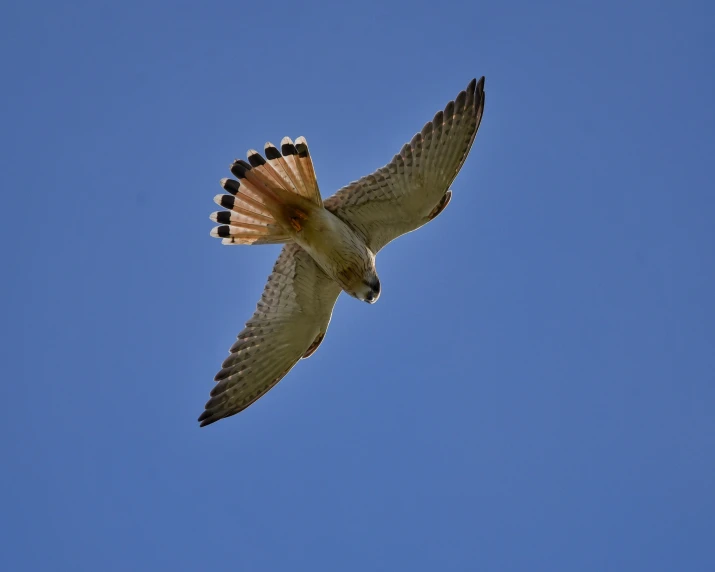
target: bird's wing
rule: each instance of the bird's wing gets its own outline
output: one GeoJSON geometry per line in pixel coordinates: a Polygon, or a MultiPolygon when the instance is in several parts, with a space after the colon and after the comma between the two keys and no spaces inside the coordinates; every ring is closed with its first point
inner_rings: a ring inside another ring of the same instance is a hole
{"type": "Polygon", "coordinates": [[[436,215],[449,199],[448,189],[466,159],[479,127],[484,107],[484,76],[478,82],[475,78],[464,90],[417,133],[387,165],[343,188],[324,202],[325,208],[334,213],[362,234],[371,250],[375,253],[392,240],[423,225],[436,215]]]}
{"type": "Polygon", "coordinates": [[[319,268],[310,256],[294,242],[284,247],[275,265],[253,316],[240,333],[221,369],[215,378],[217,382],[199,420],[203,426],[240,412],[266,393],[285,376],[301,358],[310,356],[321,341],[327,329],[335,302],[340,292],[340,287],[319,268]]]}

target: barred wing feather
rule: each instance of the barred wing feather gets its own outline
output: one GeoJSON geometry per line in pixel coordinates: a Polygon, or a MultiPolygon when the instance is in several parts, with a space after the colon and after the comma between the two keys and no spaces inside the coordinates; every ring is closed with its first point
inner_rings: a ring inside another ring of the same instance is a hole
{"type": "Polygon", "coordinates": [[[484,107],[484,77],[478,81],[474,78],[464,90],[417,133],[387,165],[343,188],[324,202],[324,207],[342,219],[363,235],[369,247],[376,252],[394,239],[421,226],[430,220],[430,214],[444,200],[448,200],[449,187],[461,168],[469,152],[479,127],[484,107]]]}
{"type": "Polygon", "coordinates": [[[199,420],[203,426],[238,413],[250,405],[274,387],[302,357],[312,354],[325,334],[340,287],[323,273],[310,256],[294,242],[283,247],[254,314],[240,333],[221,369],[215,378],[217,382],[199,420]]]}

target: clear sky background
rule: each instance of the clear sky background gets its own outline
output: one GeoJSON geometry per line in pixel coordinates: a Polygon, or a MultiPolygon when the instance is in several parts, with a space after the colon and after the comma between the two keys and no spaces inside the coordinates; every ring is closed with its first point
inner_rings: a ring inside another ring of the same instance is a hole
{"type": "Polygon", "coordinates": [[[2,200],[4,283],[0,569],[9,571],[244,570],[715,571],[715,35],[715,2],[464,2],[285,3],[27,2],[4,5],[0,15],[2,200]],[[224,247],[208,236],[214,196],[233,159],[286,135],[308,137],[324,196],[382,165],[475,76],[486,75],[487,109],[472,152],[454,186],[453,202],[434,223],[391,244],[377,258],[384,292],[374,307],[341,295],[325,343],[272,391],[242,414],[202,430],[196,422],[227,349],[254,309],[279,247],[224,247]]]}

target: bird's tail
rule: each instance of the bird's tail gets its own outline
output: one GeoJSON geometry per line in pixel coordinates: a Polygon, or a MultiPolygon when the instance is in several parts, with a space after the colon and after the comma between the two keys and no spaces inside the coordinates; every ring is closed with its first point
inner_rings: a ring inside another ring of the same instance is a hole
{"type": "Polygon", "coordinates": [[[248,152],[248,162],[239,159],[231,165],[231,171],[237,179],[223,179],[220,184],[231,195],[217,195],[213,201],[227,210],[211,213],[211,219],[221,225],[211,230],[211,236],[222,238],[222,244],[276,244],[291,241],[291,232],[301,230],[301,220],[307,217],[311,209],[323,206],[312,161],[305,138],[300,136],[294,144],[287,136],[281,141],[281,152],[271,143],[265,144],[265,158],[253,149],[248,152]]]}

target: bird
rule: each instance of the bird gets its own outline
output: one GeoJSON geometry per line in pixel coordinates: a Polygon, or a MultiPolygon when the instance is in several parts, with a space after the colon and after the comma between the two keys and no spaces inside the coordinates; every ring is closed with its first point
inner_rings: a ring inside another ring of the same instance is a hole
{"type": "Polygon", "coordinates": [[[224,209],[209,216],[218,225],[210,231],[226,245],[284,244],[253,315],[246,323],[224,361],[198,421],[202,427],[243,411],[274,387],[300,360],[312,356],[324,339],[337,298],[341,292],[372,305],[380,296],[381,286],[375,263],[376,254],[389,242],[428,223],[443,212],[453,196],[450,187],[466,159],[481,123],[485,103],[484,79],[474,79],[418,132],[386,166],[345,186],[324,201],[321,196],[312,159],[305,137],[283,138],[279,148],[266,142],[263,155],[249,149],[246,160],[235,160],[229,169],[235,178],[221,179],[221,185],[228,194],[217,195],[214,201],[224,209]]]}

